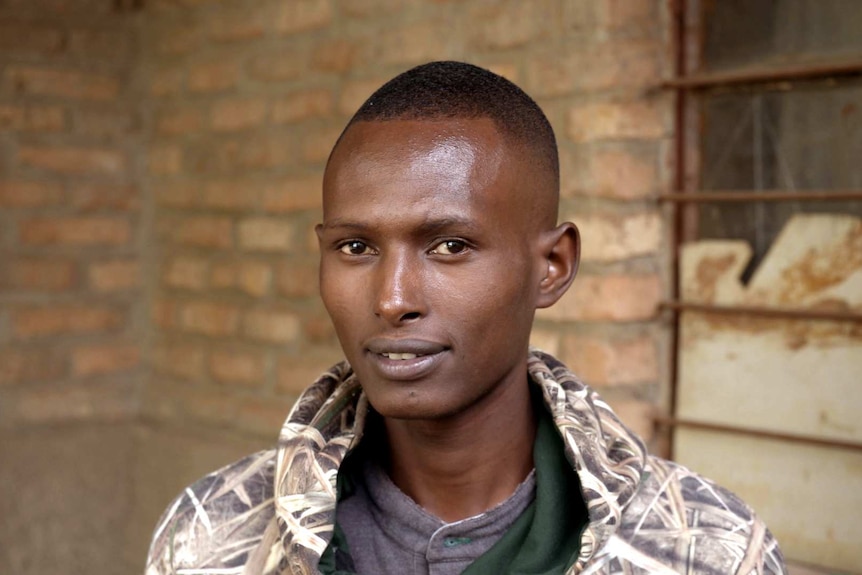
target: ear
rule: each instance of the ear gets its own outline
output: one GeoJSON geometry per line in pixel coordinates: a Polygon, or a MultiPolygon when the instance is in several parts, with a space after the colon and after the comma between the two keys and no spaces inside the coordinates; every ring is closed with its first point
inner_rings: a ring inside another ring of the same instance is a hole
{"type": "Polygon", "coordinates": [[[580,238],[578,228],[572,223],[566,222],[553,229],[544,233],[541,239],[542,244],[543,268],[544,274],[539,284],[539,291],[537,299],[537,308],[546,308],[555,304],[568,289],[575,277],[578,269],[580,257],[580,238]]]}

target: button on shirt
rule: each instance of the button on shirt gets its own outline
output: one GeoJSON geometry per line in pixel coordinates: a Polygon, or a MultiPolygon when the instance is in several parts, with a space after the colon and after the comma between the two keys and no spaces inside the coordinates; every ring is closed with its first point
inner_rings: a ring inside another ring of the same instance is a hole
{"type": "Polygon", "coordinates": [[[448,524],[426,511],[394,485],[384,470],[371,460],[366,460],[361,466],[352,495],[342,500],[337,507],[337,522],[344,531],[356,571],[360,575],[374,575],[382,573],[402,573],[406,575],[458,575],[496,543],[534,500],[536,491],[535,471],[531,472],[510,497],[499,505],[481,514],[448,524]]]}

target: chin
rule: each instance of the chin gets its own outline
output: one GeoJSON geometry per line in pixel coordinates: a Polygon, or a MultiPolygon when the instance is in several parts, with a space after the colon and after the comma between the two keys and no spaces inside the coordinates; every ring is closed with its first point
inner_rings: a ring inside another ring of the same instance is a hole
{"type": "Polygon", "coordinates": [[[391,397],[387,398],[373,397],[369,393],[369,402],[376,412],[385,418],[412,421],[444,420],[457,414],[459,410],[443,406],[429,398],[424,401],[413,396],[403,397],[391,397]]]}

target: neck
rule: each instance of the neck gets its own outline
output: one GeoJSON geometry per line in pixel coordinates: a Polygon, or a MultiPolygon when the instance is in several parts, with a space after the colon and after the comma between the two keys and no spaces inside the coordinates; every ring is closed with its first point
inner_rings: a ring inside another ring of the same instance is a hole
{"type": "Polygon", "coordinates": [[[428,421],[385,419],[389,448],[389,473],[393,482],[419,505],[446,522],[452,522],[479,514],[492,508],[507,499],[533,468],[532,453],[536,430],[536,420],[531,404],[527,380],[522,380],[519,385],[511,385],[497,393],[485,398],[466,412],[445,419],[428,421]]]}

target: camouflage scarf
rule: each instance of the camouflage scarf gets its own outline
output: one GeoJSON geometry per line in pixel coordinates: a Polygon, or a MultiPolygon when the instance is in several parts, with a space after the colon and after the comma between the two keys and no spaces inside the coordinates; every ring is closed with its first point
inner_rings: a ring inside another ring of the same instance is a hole
{"type": "MultiPolygon", "coordinates": [[[[568,573],[626,575],[696,573],[785,574],[781,552],[768,530],[745,503],[717,485],[676,464],[646,455],[642,441],[622,424],[606,403],[554,357],[532,349],[527,363],[531,381],[538,386],[564,443],[566,457],[578,474],[590,519],[581,541],[579,557],[568,573]]],[[[360,441],[369,405],[354,374],[346,362],[335,365],[302,394],[281,430],[277,449],[255,454],[205,477],[185,490],[167,510],[154,533],[146,575],[313,575],[334,530],[337,471],[347,452],[360,441]]]]}

